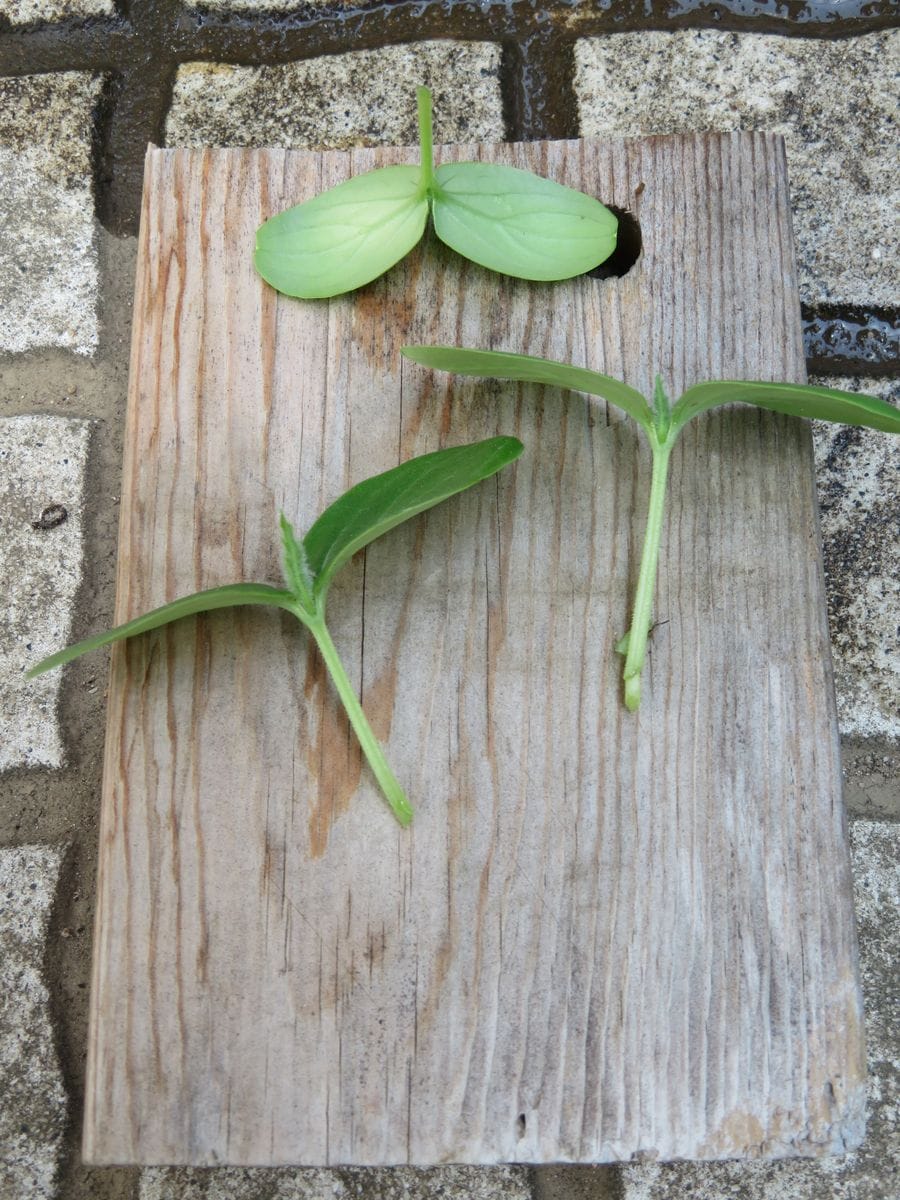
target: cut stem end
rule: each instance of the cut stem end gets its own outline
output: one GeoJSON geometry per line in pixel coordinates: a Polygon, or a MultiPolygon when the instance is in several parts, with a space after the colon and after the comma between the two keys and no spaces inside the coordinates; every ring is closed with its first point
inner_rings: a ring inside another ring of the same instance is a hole
{"type": "Polygon", "coordinates": [[[413,819],[413,810],[403,791],[399,790],[393,795],[387,796],[388,802],[396,818],[402,827],[408,827],[413,819]]]}
{"type": "Polygon", "coordinates": [[[641,678],[639,674],[625,679],[624,696],[624,701],[627,709],[632,712],[636,711],[640,705],[641,697],[641,678]]]}

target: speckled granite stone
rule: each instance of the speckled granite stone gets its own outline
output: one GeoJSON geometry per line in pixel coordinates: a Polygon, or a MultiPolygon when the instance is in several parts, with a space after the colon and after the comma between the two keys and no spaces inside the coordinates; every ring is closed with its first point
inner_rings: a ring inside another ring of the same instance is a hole
{"type": "Polygon", "coordinates": [[[55,22],[67,19],[112,16],[115,12],[115,0],[0,0],[0,17],[5,17],[14,26],[29,25],[46,22],[55,22]]]}
{"type": "Polygon", "coordinates": [[[435,141],[502,140],[504,133],[498,75],[501,48],[487,43],[434,41],[356,52],[280,66],[247,67],[218,64],[186,64],[179,69],[166,129],[167,145],[279,146],[344,148],[360,145],[417,143],[415,86],[422,83],[433,88],[435,141]]]}
{"type": "Polygon", "coordinates": [[[68,642],[82,567],[82,511],[90,425],[87,421],[48,416],[0,417],[0,576],[4,581],[4,620],[0,628],[0,769],[40,766],[61,767],[65,756],[57,707],[62,671],[56,670],[29,681],[24,678],[28,667],[68,642]]]}
{"type": "Polygon", "coordinates": [[[895,241],[900,188],[900,173],[897,169],[897,74],[900,69],[900,31],[886,31],[838,41],[700,30],[636,33],[580,40],[576,48],[576,84],[583,135],[628,135],[738,129],[764,129],[782,133],[786,139],[801,293],[808,302],[890,305],[899,302],[895,241]]]}
{"type": "MultiPolygon", "coordinates": [[[[814,433],[830,626],[841,732],[848,736],[900,739],[900,472],[900,437],[872,430],[815,422],[814,433]]],[[[829,378],[812,381],[853,391],[864,390],[900,405],[900,381],[872,379],[829,378]]]]}
{"type": "Polygon", "coordinates": [[[68,73],[0,79],[0,262],[0,352],[17,352],[36,347],[62,347],[87,355],[96,348],[98,337],[97,305],[98,269],[94,230],[91,160],[92,114],[101,86],[101,77],[84,73],[68,73]]]}
{"type": "Polygon", "coordinates": [[[24,846],[0,849],[0,1099],[0,1196],[5,1200],[54,1200],[59,1161],[67,1117],[67,1104],[54,1045],[48,995],[42,968],[49,917],[64,850],[57,846],[24,846]]]}

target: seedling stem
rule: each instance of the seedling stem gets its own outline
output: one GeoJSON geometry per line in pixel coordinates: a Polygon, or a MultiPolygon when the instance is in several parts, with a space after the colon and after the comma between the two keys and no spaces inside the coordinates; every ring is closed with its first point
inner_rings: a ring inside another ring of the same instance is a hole
{"type": "Polygon", "coordinates": [[[420,150],[420,160],[422,176],[421,181],[423,193],[431,194],[434,188],[433,136],[432,121],[432,106],[431,93],[428,88],[420,86],[417,90],[417,101],[420,150]]]}
{"type": "Polygon", "coordinates": [[[300,620],[308,627],[318,646],[360,745],[385,797],[395,816],[402,826],[408,826],[413,816],[412,808],[388,763],[380,744],[374,734],[361,706],[358,696],[346,672],[324,620],[324,614],[309,615],[298,607],[294,611],[300,620]]]}
{"type": "Polygon", "coordinates": [[[617,644],[616,649],[625,656],[624,672],[625,704],[630,711],[635,711],[641,702],[641,677],[649,632],[652,622],[652,609],[664,513],[670,446],[651,437],[652,455],[652,472],[648,514],[637,587],[633,605],[631,626],[627,635],[617,644]]]}

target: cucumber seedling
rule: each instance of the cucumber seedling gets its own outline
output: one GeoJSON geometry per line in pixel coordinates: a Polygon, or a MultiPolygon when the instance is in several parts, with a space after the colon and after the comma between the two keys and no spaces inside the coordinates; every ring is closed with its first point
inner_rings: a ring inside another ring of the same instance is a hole
{"type": "Polygon", "coordinates": [[[261,276],[281,293],[305,299],[334,297],[365,285],[389,270],[421,240],[430,214],[437,237],[461,255],[493,271],[527,280],[554,281],[580,275],[605,261],[615,250],[618,218],[595,198],[530,172],[498,164],[476,162],[433,164],[431,93],[422,86],[417,92],[420,154],[420,164],[390,166],[359,175],[269,219],[257,230],[255,265],[261,276]]]}
{"type": "Polygon", "coordinates": [[[356,552],[401,523],[496,473],[519,456],[524,446],[514,437],[496,437],[484,441],[423,455],[357,484],[327,508],[299,541],[284,513],[280,517],[286,589],[260,583],[241,583],[204,590],[176,600],[103,633],[97,634],[43,659],[27,672],[29,678],[68,662],[93,649],[158,628],[183,617],[222,608],[251,604],[274,606],[291,612],[312,634],[372,770],[393,813],[402,825],[408,825],[414,813],[370,726],[341,661],[326,623],[326,595],[336,573],[356,552]]]}
{"type": "Polygon", "coordinates": [[[873,396],[812,385],[742,381],[703,382],[688,388],[673,406],[657,374],[652,405],[640,392],[618,380],[584,368],[530,356],[504,352],[432,346],[403,347],[404,356],[424,366],[480,378],[493,378],[549,385],[593,394],[631,415],[645,432],[652,452],[652,471],[647,523],[630,627],[615,647],[624,657],[624,700],[630,711],[638,708],[641,695],[641,677],[652,620],[652,608],[663,519],[669,458],[684,425],[701,413],[720,406],[738,402],[789,415],[900,433],[900,410],[873,396]]]}

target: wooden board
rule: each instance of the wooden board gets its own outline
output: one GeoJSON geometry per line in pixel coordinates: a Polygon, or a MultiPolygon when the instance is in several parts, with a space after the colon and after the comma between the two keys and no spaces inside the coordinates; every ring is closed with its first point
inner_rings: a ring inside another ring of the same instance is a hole
{"type": "Polygon", "coordinates": [[[674,455],[651,654],[639,714],[624,711],[614,642],[625,630],[643,530],[650,462],[634,426],[602,404],[549,389],[458,381],[400,360],[404,342],[445,342],[525,351],[589,365],[648,390],[658,369],[673,389],[711,377],[802,379],[804,368],[782,142],[768,135],[735,135],[445,149],[443,158],[477,156],[533,168],[637,213],[644,255],[625,279],[536,286],[493,277],[430,241],[379,283],[328,304],[278,298],[252,270],[254,229],[267,216],[353,174],[409,152],[152,151],[148,158],[138,270],[119,551],[118,620],[192,590],[246,578],[279,582],[276,517],[282,507],[302,528],[349,484],[416,454],[502,432],[520,435],[528,450],[515,468],[377,542],[346,569],[331,592],[333,634],[418,815],[403,832],[380,799],[308,640],[287,615],[247,609],[186,622],[116,650],[110,682],[84,1151],[91,1163],[370,1164],[811,1155],[855,1146],[862,1134],[863,1052],[852,909],[809,433],[803,424],[743,407],[694,421],[674,455]]]}

